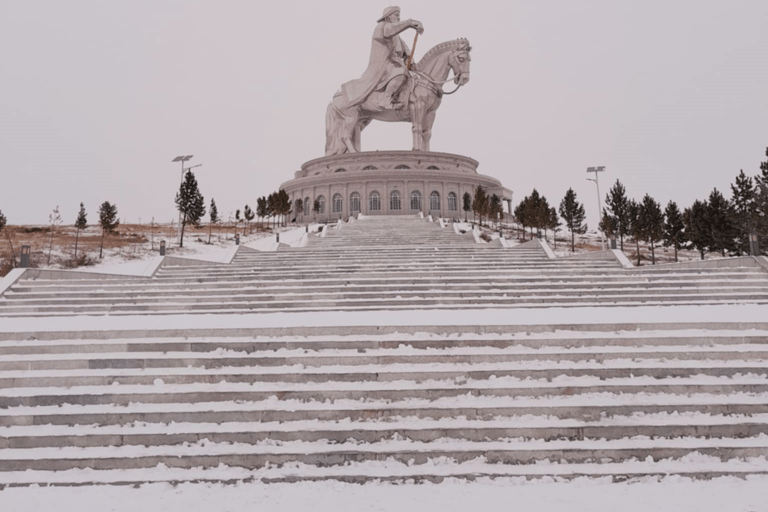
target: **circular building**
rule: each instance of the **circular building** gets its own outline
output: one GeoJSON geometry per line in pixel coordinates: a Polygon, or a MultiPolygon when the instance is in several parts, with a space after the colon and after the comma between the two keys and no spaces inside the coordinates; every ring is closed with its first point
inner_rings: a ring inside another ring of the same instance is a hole
{"type": "Polygon", "coordinates": [[[298,213],[297,220],[336,220],[359,215],[401,215],[422,213],[447,218],[463,218],[463,195],[468,192],[472,197],[477,186],[482,186],[488,195],[496,194],[511,207],[512,192],[504,188],[497,179],[477,173],[477,160],[456,154],[412,151],[375,151],[328,156],[306,162],[295,174],[295,178],[281,185],[295,205],[300,198],[303,208],[298,213]]]}

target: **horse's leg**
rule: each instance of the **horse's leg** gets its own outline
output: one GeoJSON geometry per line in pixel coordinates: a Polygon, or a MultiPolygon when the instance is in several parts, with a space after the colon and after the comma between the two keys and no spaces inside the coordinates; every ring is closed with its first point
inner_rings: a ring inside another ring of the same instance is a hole
{"type": "Polygon", "coordinates": [[[432,128],[435,118],[436,110],[432,110],[426,113],[425,118],[423,130],[423,139],[424,147],[423,151],[430,151],[430,144],[432,128]]]}
{"type": "Polygon", "coordinates": [[[342,141],[347,149],[348,152],[353,153],[359,152],[359,142],[357,148],[354,140],[355,136],[357,123],[359,118],[359,112],[358,108],[350,108],[343,111],[344,118],[341,129],[342,135],[342,141]]]}
{"type": "Polygon", "coordinates": [[[414,94],[412,95],[411,110],[412,131],[413,137],[413,151],[424,151],[424,146],[423,129],[425,117],[425,102],[423,98],[416,95],[414,90],[414,94]]]}
{"type": "Polygon", "coordinates": [[[372,119],[368,118],[360,118],[356,124],[353,142],[356,149],[359,153],[361,150],[361,131],[371,123],[372,119]]]}

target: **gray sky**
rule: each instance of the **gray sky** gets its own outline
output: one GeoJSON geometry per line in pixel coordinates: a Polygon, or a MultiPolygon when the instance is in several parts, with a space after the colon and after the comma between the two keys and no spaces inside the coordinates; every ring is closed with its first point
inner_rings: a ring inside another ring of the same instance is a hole
{"type": "MultiPolygon", "coordinates": [[[[208,205],[212,196],[224,217],[276,189],[307,161],[324,155],[324,109],[341,83],[360,76],[367,66],[371,33],[387,1],[352,0],[256,2],[252,1],[133,1],[129,2],[4,0],[0,5],[0,208],[12,224],[43,223],[58,203],[65,223],[73,223],[82,200],[93,224],[98,205],[106,200],[117,204],[124,222],[170,222],[177,214],[172,201],[180,179],[180,165],[169,162],[178,154],[194,154],[195,172],[208,205]]],[[[637,199],[648,192],[663,204],[674,198],[682,208],[717,187],[725,193],[739,170],[757,175],[768,141],[768,1],[758,0],[475,1],[419,0],[400,3],[403,18],[415,18],[426,26],[415,51],[417,59],[436,43],[466,36],[474,46],[470,84],[445,99],[438,112],[431,149],[471,156],[480,161],[480,172],[496,177],[515,192],[515,203],[536,187],[556,205],[570,186],[586,206],[593,227],[597,212],[594,184],[586,181],[587,166],[606,165],[600,184],[603,195],[618,177],[637,199]]],[[[363,133],[363,150],[411,149],[410,125],[373,122],[363,133]]],[[[402,35],[411,45],[413,30],[402,35]]]]}

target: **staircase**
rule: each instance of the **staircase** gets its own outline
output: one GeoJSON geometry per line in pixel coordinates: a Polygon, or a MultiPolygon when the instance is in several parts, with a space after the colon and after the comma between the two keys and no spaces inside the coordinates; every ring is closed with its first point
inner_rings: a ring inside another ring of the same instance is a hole
{"type": "Polygon", "coordinates": [[[768,274],[757,267],[694,269],[645,267],[625,270],[614,260],[549,259],[541,247],[526,244],[508,249],[475,243],[472,234],[457,235],[451,226],[440,228],[439,224],[413,218],[373,217],[331,229],[325,237],[311,235],[308,246],[280,252],[258,252],[243,247],[230,265],[163,266],[152,279],[109,278],[70,280],[22,279],[0,298],[0,316],[143,315],[332,311],[562,307],[685,304],[768,303],[768,274]]]}
{"type": "Polygon", "coordinates": [[[180,334],[176,337],[150,338],[157,333],[137,332],[135,337],[73,340],[46,335],[37,340],[0,342],[0,485],[116,483],[193,480],[228,481],[258,478],[264,481],[406,479],[438,481],[445,477],[518,476],[610,476],[619,479],[648,475],[676,474],[697,477],[768,473],[768,323],[746,333],[729,324],[698,331],[672,326],[654,331],[621,325],[552,327],[528,326],[496,328],[462,326],[435,328],[355,328],[350,335],[333,328],[317,328],[289,336],[278,330],[253,331],[250,336],[180,334]]]}
{"type": "Polygon", "coordinates": [[[314,237],[306,247],[264,254],[242,247],[231,265],[164,266],[150,279],[20,280],[0,300],[0,317],[27,317],[76,316],[77,325],[100,320],[89,315],[131,316],[136,328],[73,332],[40,327],[38,332],[0,332],[0,486],[122,484],[153,482],[345,480],[440,481],[445,478],[606,476],[618,480],[647,476],[679,475],[698,478],[768,474],[768,322],[740,323],[615,323],[607,306],[702,304],[768,303],[768,274],[755,267],[685,269],[673,266],[626,269],[611,260],[549,259],[540,246],[527,244],[507,249],[476,243],[472,237],[421,219],[367,218],[314,237]],[[195,329],[184,326],[184,316],[161,319],[179,323],[170,330],[149,329],[149,315],[282,312],[293,313],[330,311],[440,310],[456,310],[456,325],[195,329]],[[581,325],[461,325],[476,309],[543,308],[584,305],[585,322],[604,317],[606,322],[581,325]]]}

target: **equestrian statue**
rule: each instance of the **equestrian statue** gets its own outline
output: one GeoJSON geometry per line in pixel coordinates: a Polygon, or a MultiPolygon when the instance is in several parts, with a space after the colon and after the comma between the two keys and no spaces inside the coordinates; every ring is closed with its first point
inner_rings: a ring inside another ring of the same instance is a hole
{"type": "Polygon", "coordinates": [[[400,37],[401,33],[410,28],[415,29],[414,50],[419,36],[424,30],[423,25],[415,20],[400,21],[400,7],[392,6],[385,9],[373,33],[369,66],[360,78],[343,84],[327,108],[326,119],[326,156],[359,152],[361,132],[373,120],[392,122],[412,122],[413,151],[429,151],[431,132],[437,109],[440,105],[444,94],[451,94],[469,81],[470,55],[471,47],[467,39],[458,39],[439,44],[428,51],[418,63],[413,63],[413,52],[400,37]],[[442,85],[451,81],[458,85],[452,92],[443,92],[442,85]]]}

